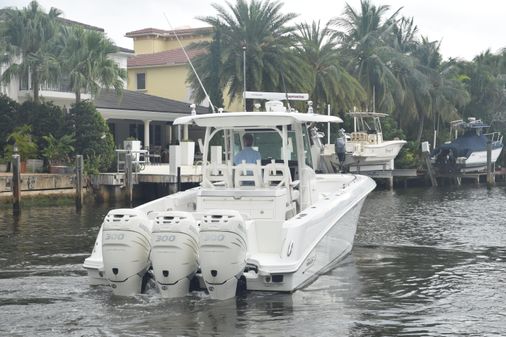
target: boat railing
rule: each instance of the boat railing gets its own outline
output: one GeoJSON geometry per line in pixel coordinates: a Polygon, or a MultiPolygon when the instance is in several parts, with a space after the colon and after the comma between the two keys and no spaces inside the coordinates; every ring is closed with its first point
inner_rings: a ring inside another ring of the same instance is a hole
{"type": "Polygon", "coordinates": [[[149,150],[131,150],[117,149],[115,150],[117,157],[116,161],[117,163],[117,173],[125,172],[127,163],[126,156],[131,154],[132,158],[132,165],[135,173],[141,171],[145,168],[145,165],[149,163],[149,150]]]}
{"type": "Polygon", "coordinates": [[[502,143],[503,137],[500,132],[491,132],[493,133],[489,133],[483,134],[493,143],[502,143]]]}

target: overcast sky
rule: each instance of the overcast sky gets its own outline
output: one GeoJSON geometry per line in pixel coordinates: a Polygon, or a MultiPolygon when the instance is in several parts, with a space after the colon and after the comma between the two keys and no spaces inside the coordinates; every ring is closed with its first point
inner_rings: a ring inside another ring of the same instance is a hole
{"type": "MultiPolygon", "coordinates": [[[[375,5],[391,5],[391,11],[403,7],[401,14],[408,17],[414,17],[420,33],[434,40],[442,40],[441,51],[445,57],[457,57],[469,60],[481,52],[490,49],[495,53],[506,46],[505,22],[506,0],[465,0],[455,1],[433,0],[371,0],[375,5]]],[[[132,40],[123,36],[127,32],[150,27],[164,29],[171,29],[165,17],[164,12],[173,27],[199,27],[204,25],[195,17],[217,14],[210,4],[215,3],[226,5],[225,0],[208,1],[203,0],[53,0],[38,0],[47,12],[51,6],[61,9],[65,18],[104,28],[107,35],[115,41],[119,46],[132,49],[133,45],[132,40]]],[[[293,12],[299,14],[297,21],[307,21],[320,20],[324,22],[342,14],[346,2],[357,9],[361,0],[284,0],[284,12],[293,12]]],[[[0,0],[0,7],[11,6],[21,8],[28,4],[29,0],[0,0]]]]}

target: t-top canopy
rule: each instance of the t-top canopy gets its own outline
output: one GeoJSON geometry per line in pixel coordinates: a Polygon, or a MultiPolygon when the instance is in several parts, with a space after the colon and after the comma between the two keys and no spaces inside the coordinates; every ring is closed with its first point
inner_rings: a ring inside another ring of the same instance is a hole
{"type": "Polygon", "coordinates": [[[229,128],[240,127],[272,127],[282,125],[301,124],[314,122],[323,123],[339,123],[343,122],[340,117],[307,113],[287,112],[230,112],[228,113],[221,113],[197,115],[187,116],[178,118],[174,121],[174,125],[184,125],[193,124],[202,127],[225,127],[229,128]]]}
{"type": "Polygon", "coordinates": [[[384,117],[388,116],[388,114],[375,112],[360,112],[356,111],[358,112],[349,112],[348,114],[353,117],[384,117]]]}

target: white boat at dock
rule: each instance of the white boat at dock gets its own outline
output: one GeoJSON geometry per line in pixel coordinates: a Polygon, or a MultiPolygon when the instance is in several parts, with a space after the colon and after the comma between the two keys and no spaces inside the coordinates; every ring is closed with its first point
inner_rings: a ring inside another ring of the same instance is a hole
{"type": "MultiPolygon", "coordinates": [[[[194,125],[205,128],[205,134],[201,186],[166,196],[131,209],[111,210],[104,220],[91,255],[84,262],[91,284],[109,284],[114,294],[128,296],[140,293],[145,276],[153,276],[162,296],[169,297],[185,296],[190,290],[190,283],[196,283],[214,299],[225,299],[234,297],[239,286],[249,290],[292,292],[307,285],[332,268],[352,250],[359,215],[365,198],[376,186],[370,177],[352,174],[316,174],[311,153],[311,140],[309,128],[315,123],[342,123],[338,117],[309,113],[287,112],[280,101],[266,103],[266,112],[234,112],[186,116],[176,120],[174,125],[194,125]],[[260,153],[261,159],[253,163],[244,161],[234,165],[234,156],[247,145],[245,134],[252,135],[254,148],[260,153]]],[[[262,94],[261,98],[270,98],[269,94],[262,94]]]]}
{"type": "MultiPolygon", "coordinates": [[[[353,132],[346,134],[345,149],[345,162],[340,164],[351,172],[386,170],[394,170],[394,160],[406,142],[405,140],[396,139],[390,140],[384,140],[380,119],[389,115],[375,112],[350,112],[349,115],[353,117],[354,127],[353,132]]],[[[324,156],[331,156],[333,162],[337,162],[334,146],[334,144],[325,145],[324,156]]]]}

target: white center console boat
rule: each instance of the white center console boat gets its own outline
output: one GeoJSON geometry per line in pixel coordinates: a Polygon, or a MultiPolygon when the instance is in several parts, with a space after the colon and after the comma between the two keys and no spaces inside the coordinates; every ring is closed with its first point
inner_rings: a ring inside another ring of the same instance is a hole
{"type": "MultiPolygon", "coordinates": [[[[168,297],[181,296],[189,292],[190,278],[197,278],[202,288],[208,291],[211,298],[224,299],[234,297],[239,283],[249,290],[292,292],[305,286],[330,269],[351,251],[361,208],[366,197],[375,187],[374,181],[366,176],[347,174],[316,174],[311,155],[311,139],[308,129],[313,123],[342,122],[338,117],[310,113],[287,112],[280,102],[266,102],[266,112],[236,112],[186,116],[176,120],[174,125],[195,125],[205,128],[203,173],[201,186],[155,200],[130,210],[113,210],[107,215],[91,255],[84,263],[92,284],[106,283],[112,286],[114,295],[130,295],[140,291],[142,278],[149,265],[162,295],[168,297]],[[234,166],[234,158],[247,145],[260,153],[256,162],[241,161],[234,166]],[[245,134],[249,134],[254,144],[245,144],[245,134]]],[[[255,97],[272,98],[269,94],[256,93],[255,97]]]]}

